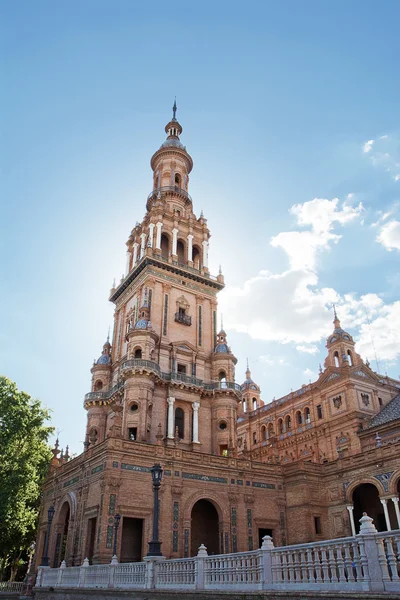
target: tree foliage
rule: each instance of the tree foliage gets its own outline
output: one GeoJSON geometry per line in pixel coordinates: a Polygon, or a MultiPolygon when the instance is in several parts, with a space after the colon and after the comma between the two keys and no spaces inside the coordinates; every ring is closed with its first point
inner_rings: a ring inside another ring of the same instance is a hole
{"type": "Polygon", "coordinates": [[[49,410],[42,407],[40,401],[19,390],[16,384],[5,377],[0,376],[0,581],[7,566],[18,561],[23,551],[34,541],[40,500],[40,491],[49,466],[51,451],[47,443],[48,437],[54,429],[47,424],[50,418],[49,410]]]}

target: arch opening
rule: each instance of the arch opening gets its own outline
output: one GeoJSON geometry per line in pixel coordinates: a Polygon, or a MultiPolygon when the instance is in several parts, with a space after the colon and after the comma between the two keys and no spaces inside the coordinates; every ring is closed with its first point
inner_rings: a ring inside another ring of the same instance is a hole
{"type": "Polygon", "coordinates": [[[169,240],[168,236],[164,233],[162,233],[161,238],[161,254],[163,258],[168,259],[170,251],[169,244],[169,240]]]}
{"type": "Polygon", "coordinates": [[[135,359],[141,359],[142,357],[142,352],[141,348],[137,348],[135,351],[134,356],[135,359]]]}
{"type": "Polygon", "coordinates": [[[191,514],[191,556],[196,556],[200,545],[204,544],[207,548],[208,555],[220,554],[219,537],[219,520],[218,513],[214,505],[211,501],[205,499],[201,499],[194,504],[191,514]]]}
{"type": "Polygon", "coordinates": [[[178,240],[177,245],[177,251],[178,263],[183,264],[185,264],[185,247],[184,243],[180,240],[178,240]]]}
{"type": "Polygon", "coordinates": [[[360,525],[359,521],[365,512],[373,519],[374,524],[378,531],[387,531],[386,523],[382,503],[381,505],[378,489],[372,483],[363,483],[355,488],[352,495],[354,508],[354,520],[356,529],[356,533],[359,533],[360,525]]]}
{"type": "Polygon", "coordinates": [[[69,526],[70,516],[70,504],[66,501],[62,506],[60,512],[56,529],[57,531],[55,551],[54,553],[53,568],[58,568],[63,560],[67,560],[67,554],[66,556],[67,546],[67,542],[69,526]]]}
{"type": "Polygon", "coordinates": [[[339,368],[338,367],[340,366],[339,359],[339,355],[337,351],[335,351],[334,356],[334,361],[335,367],[339,368]]]}
{"type": "Polygon", "coordinates": [[[201,255],[200,250],[197,246],[193,246],[192,255],[192,259],[194,268],[199,269],[200,269],[200,257],[201,255]]]}
{"type": "Polygon", "coordinates": [[[177,430],[180,439],[184,438],[184,410],[178,407],[175,411],[175,431],[177,430]]]}

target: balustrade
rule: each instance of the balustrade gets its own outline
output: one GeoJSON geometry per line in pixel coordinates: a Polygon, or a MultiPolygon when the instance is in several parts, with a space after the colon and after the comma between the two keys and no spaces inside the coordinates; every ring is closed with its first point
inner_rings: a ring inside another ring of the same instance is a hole
{"type": "Polygon", "coordinates": [[[208,556],[204,546],[200,546],[198,557],[168,560],[162,558],[138,563],[115,563],[90,566],[86,558],[82,567],[65,568],[65,563],[58,569],[40,566],[36,587],[70,587],[143,589],[206,590],[234,590],[241,592],[264,590],[347,591],[400,592],[400,530],[378,534],[369,517],[364,515],[361,520],[360,534],[352,537],[275,548],[270,537],[265,535],[262,547],[258,550],[241,553],[208,556]]]}

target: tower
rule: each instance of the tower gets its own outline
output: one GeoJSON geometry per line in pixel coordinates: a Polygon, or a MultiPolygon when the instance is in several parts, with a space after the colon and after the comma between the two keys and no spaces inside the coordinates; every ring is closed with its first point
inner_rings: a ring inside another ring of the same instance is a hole
{"type": "Polygon", "coordinates": [[[341,324],[336,312],[336,308],[334,306],[334,332],[328,337],[326,346],[328,350],[328,354],[324,364],[325,367],[335,367],[337,368],[347,366],[349,367],[362,365],[363,362],[359,354],[355,353],[355,343],[351,335],[341,328],[341,324]]]}
{"type": "MultiPolygon", "coordinates": [[[[217,294],[224,286],[223,275],[214,276],[209,273],[208,256],[210,232],[203,214],[196,217],[189,191],[189,176],[193,167],[193,160],[180,140],[182,128],[176,117],[176,102],[172,118],[165,128],[168,137],[152,157],[150,162],[153,173],[153,188],[147,199],[145,217],[132,230],[127,242],[126,272],[119,285],[111,290],[110,300],[115,304],[113,344],[107,351],[110,360],[98,376],[102,388],[93,387],[85,405],[89,412],[86,442],[87,447],[108,437],[118,436],[131,441],[165,444],[215,454],[226,453],[229,447],[233,453],[236,442],[236,421],[240,387],[234,381],[234,367],[236,360],[226,343],[226,332],[217,332],[217,294]]],[[[96,376],[101,365],[95,364],[96,376]]]]}

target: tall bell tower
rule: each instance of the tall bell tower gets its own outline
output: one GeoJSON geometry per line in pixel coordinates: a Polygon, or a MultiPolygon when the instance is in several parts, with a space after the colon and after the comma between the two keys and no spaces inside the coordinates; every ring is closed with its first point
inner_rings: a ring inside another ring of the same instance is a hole
{"type": "Polygon", "coordinates": [[[153,185],[146,204],[146,213],[141,223],[137,222],[127,241],[126,271],[119,284],[111,289],[110,300],[115,304],[114,327],[112,348],[106,350],[110,359],[105,370],[101,362],[93,367],[94,373],[91,393],[87,395],[85,405],[88,410],[87,447],[109,436],[156,444],[179,445],[184,448],[217,454],[234,453],[236,446],[236,421],[240,387],[234,381],[234,367],[236,359],[227,345],[225,331],[217,332],[217,294],[224,286],[224,275],[211,276],[208,265],[208,253],[210,234],[205,216],[195,216],[189,190],[189,176],[193,167],[193,160],[180,140],[182,128],[176,117],[177,106],[174,102],[172,118],[165,128],[168,137],[151,158],[153,185]]]}

